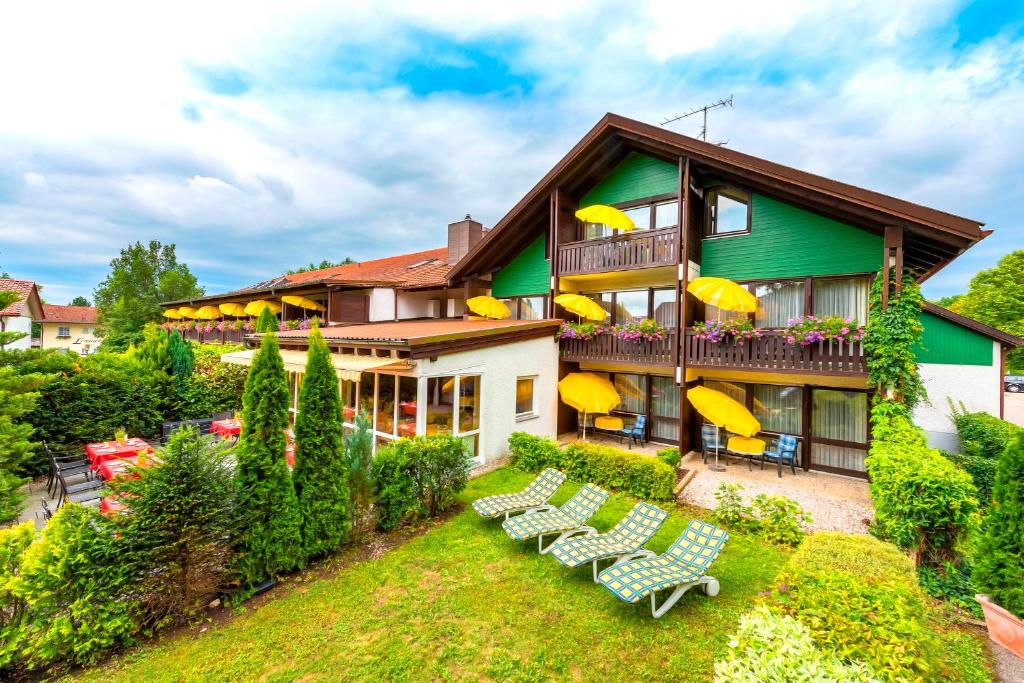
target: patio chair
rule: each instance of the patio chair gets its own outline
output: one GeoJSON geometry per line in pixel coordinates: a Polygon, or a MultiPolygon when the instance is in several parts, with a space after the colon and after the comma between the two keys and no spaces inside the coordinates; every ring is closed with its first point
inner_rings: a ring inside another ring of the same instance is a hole
{"type": "Polygon", "coordinates": [[[594,582],[598,581],[598,561],[612,559],[617,562],[623,557],[636,553],[659,530],[669,514],[664,510],[648,503],[641,502],[636,504],[626,516],[609,531],[605,533],[598,533],[592,529],[582,534],[554,542],[550,548],[550,554],[566,567],[573,568],[592,562],[594,582]]]}
{"type": "Polygon", "coordinates": [[[505,520],[502,525],[507,535],[512,539],[521,541],[536,536],[538,540],[538,551],[542,554],[549,552],[553,543],[563,539],[593,529],[585,524],[604,503],[611,494],[589,482],[559,508],[549,505],[505,520]],[[543,544],[543,536],[552,534],[559,534],[555,540],[545,548],[543,544]]]}
{"type": "Polygon", "coordinates": [[[621,430],[620,435],[627,438],[627,443],[630,450],[634,439],[639,445],[643,445],[646,437],[646,415],[638,415],[631,426],[625,429],[621,430]]]}
{"type": "Polygon", "coordinates": [[[795,476],[796,473],[795,464],[797,457],[798,440],[796,436],[785,434],[780,434],[779,438],[772,441],[770,448],[765,450],[761,459],[761,469],[766,459],[777,463],[777,476],[781,479],[783,464],[788,465],[795,476]]]}
{"type": "Polygon", "coordinates": [[[59,493],[55,508],[59,508],[66,501],[81,503],[93,500],[98,500],[102,497],[100,492],[105,485],[104,482],[97,480],[89,480],[82,482],[69,485],[63,473],[58,471],[57,476],[59,483],[59,493]]]}
{"type": "Polygon", "coordinates": [[[622,601],[635,604],[650,594],[653,618],[658,618],[664,614],[691,588],[701,586],[706,595],[713,596],[718,594],[720,587],[718,580],[705,573],[718,556],[728,538],[727,532],[713,525],[692,519],[686,529],[665,553],[659,556],[650,551],[643,550],[624,558],[599,574],[598,581],[622,601]],[[656,593],[674,588],[659,608],[656,603],[656,593]]]}
{"type": "Polygon", "coordinates": [[[716,425],[710,424],[702,424],[701,429],[701,435],[702,447],[701,451],[702,457],[702,463],[707,463],[708,452],[719,452],[725,448],[725,442],[722,440],[720,430],[716,425]]]}
{"type": "Polygon", "coordinates": [[[43,446],[50,464],[50,469],[47,482],[47,494],[51,497],[57,493],[57,478],[58,472],[63,472],[66,478],[80,477],[88,480],[92,478],[92,471],[88,460],[77,456],[55,454],[44,440],[43,446]]]}
{"type": "Polygon", "coordinates": [[[511,514],[524,512],[531,510],[544,508],[551,497],[565,480],[565,474],[552,468],[547,468],[521,492],[494,495],[479,499],[473,502],[472,507],[480,516],[491,519],[495,519],[503,514],[507,520],[511,514]]]}

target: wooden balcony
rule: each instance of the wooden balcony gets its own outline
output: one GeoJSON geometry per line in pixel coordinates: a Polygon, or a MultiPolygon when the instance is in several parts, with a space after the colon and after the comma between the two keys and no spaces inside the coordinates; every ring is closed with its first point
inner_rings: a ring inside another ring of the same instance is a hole
{"type": "Polygon", "coordinates": [[[718,343],[696,337],[691,330],[686,331],[684,354],[687,368],[708,368],[835,375],[867,375],[867,363],[862,343],[819,342],[806,346],[787,344],[781,332],[766,332],[762,337],[739,342],[730,338],[718,343]]]}
{"type": "Polygon", "coordinates": [[[677,229],[673,227],[654,230],[642,230],[611,237],[579,241],[558,245],[558,275],[563,276],[607,272],[673,265],[677,262],[677,229]]]}
{"type": "Polygon", "coordinates": [[[242,344],[243,336],[247,333],[242,330],[230,330],[206,332],[201,332],[194,329],[180,332],[184,339],[194,341],[200,343],[217,343],[242,344]]]}
{"type": "Polygon", "coordinates": [[[610,334],[601,334],[590,340],[562,339],[560,345],[560,354],[562,359],[568,361],[598,361],[642,364],[647,365],[674,366],[673,351],[676,338],[675,332],[671,332],[665,339],[658,341],[627,341],[610,334]]]}

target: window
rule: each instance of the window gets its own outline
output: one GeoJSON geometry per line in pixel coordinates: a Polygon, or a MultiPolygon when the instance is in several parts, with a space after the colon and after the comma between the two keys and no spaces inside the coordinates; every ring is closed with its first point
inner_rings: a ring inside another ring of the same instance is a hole
{"type": "Polygon", "coordinates": [[[428,377],[427,390],[427,422],[426,431],[427,435],[452,433],[453,429],[455,376],[428,377]]]}
{"type": "Polygon", "coordinates": [[[681,392],[672,377],[653,376],[651,380],[651,437],[660,440],[677,441],[679,437],[679,417],[681,392]]]}
{"type": "Polygon", "coordinates": [[[289,412],[289,422],[293,427],[298,411],[299,395],[304,375],[303,373],[288,372],[286,373],[290,399],[289,412]]]}
{"type": "Polygon", "coordinates": [[[531,417],[536,415],[534,399],[534,391],[535,377],[522,377],[517,379],[516,384],[516,417],[519,418],[531,417]]]}
{"type": "Polygon", "coordinates": [[[756,285],[755,291],[758,301],[758,307],[755,316],[755,326],[769,328],[781,328],[787,326],[789,320],[804,315],[804,301],[805,289],[803,280],[765,283],[756,285]]]}
{"type": "Polygon", "coordinates": [[[418,382],[416,377],[398,376],[397,435],[401,437],[415,436],[416,432],[418,382]]]}
{"type": "Polygon", "coordinates": [[[339,383],[339,389],[342,406],[342,411],[343,423],[353,424],[356,413],[356,399],[358,386],[356,381],[343,379],[339,383]]]}
{"type": "Polygon", "coordinates": [[[866,469],[865,462],[868,430],[867,421],[867,393],[836,390],[814,389],[812,393],[811,458],[812,464],[821,468],[864,473],[866,469]]]}
{"type": "Polygon", "coordinates": [[[648,290],[635,291],[615,292],[614,324],[620,324],[638,322],[648,317],[648,290]]]}
{"type": "MultiPolygon", "coordinates": [[[[656,203],[651,203],[619,209],[633,221],[638,231],[678,226],[678,202],[673,200],[656,203]]],[[[583,239],[595,239],[613,236],[619,232],[604,224],[587,223],[583,224],[583,239]]]]}
{"type": "Polygon", "coordinates": [[[650,205],[624,209],[621,210],[633,221],[636,226],[636,230],[645,230],[650,229],[652,208],[650,205]]]}
{"type": "Polygon", "coordinates": [[[458,409],[458,436],[461,436],[466,443],[470,457],[477,457],[479,453],[480,405],[481,397],[480,393],[481,377],[477,375],[460,375],[458,385],[459,404],[458,409]]]}
{"type": "Polygon", "coordinates": [[[750,204],[749,195],[738,190],[723,187],[710,190],[707,194],[707,225],[706,234],[710,236],[750,232],[750,204]]]}
{"type": "Polygon", "coordinates": [[[362,373],[358,385],[358,412],[369,420],[373,429],[373,413],[375,389],[375,381],[376,375],[371,373],[362,373]]]}
{"type": "Polygon", "coordinates": [[[655,205],[654,228],[656,229],[670,227],[678,226],[678,202],[672,201],[655,205]]]}
{"type": "Polygon", "coordinates": [[[844,279],[814,279],[813,284],[813,307],[815,316],[838,316],[845,319],[853,319],[863,324],[867,319],[869,284],[868,278],[848,278],[844,279]]]}
{"type": "Polygon", "coordinates": [[[394,435],[395,431],[394,417],[395,405],[395,376],[378,374],[377,379],[378,384],[375,417],[375,431],[389,435],[394,435]]]}
{"type": "Polygon", "coordinates": [[[653,309],[651,317],[658,323],[667,328],[674,328],[676,319],[675,300],[675,289],[661,289],[654,290],[652,304],[653,309]]]}
{"type": "Polygon", "coordinates": [[[84,335],[91,335],[93,332],[93,328],[89,327],[82,327],[80,332],[84,335]]]}
{"type": "Polygon", "coordinates": [[[614,386],[621,400],[615,411],[639,414],[646,414],[647,375],[616,373],[614,377],[614,386]]]}
{"type": "Polygon", "coordinates": [[[57,332],[57,338],[70,338],[70,327],[63,326],[59,326],[57,332]]]}
{"type": "Polygon", "coordinates": [[[763,430],[776,433],[793,435],[799,437],[802,433],[802,391],[801,387],[756,384],[752,386],[753,400],[753,413],[761,424],[763,430]]]}
{"type": "Polygon", "coordinates": [[[542,296],[534,296],[530,297],[519,297],[516,315],[516,319],[523,320],[536,320],[545,318],[545,305],[546,297],[542,296]]]}
{"type": "Polygon", "coordinates": [[[716,380],[707,380],[704,385],[709,388],[721,392],[740,403],[746,405],[746,396],[747,388],[745,384],[741,383],[728,382],[716,380]]]}

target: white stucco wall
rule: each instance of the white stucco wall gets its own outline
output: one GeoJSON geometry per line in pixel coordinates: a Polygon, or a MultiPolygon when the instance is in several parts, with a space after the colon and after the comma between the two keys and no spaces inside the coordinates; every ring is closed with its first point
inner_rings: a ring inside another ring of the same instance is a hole
{"type": "Polygon", "coordinates": [[[393,321],[395,314],[395,293],[393,289],[387,288],[375,288],[370,290],[369,299],[369,322],[393,321]]]}
{"type": "Polygon", "coordinates": [[[4,331],[9,332],[23,332],[28,335],[5,346],[6,350],[21,349],[27,349],[31,348],[31,331],[32,321],[31,317],[23,316],[16,317],[4,317],[4,331]]]}
{"type": "Polygon", "coordinates": [[[948,398],[958,406],[961,401],[969,412],[987,412],[998,417],[1002,387],[1000,372],[1000,345],[992,341],[992,362],[989,366],[975,365],[961,365],[920,363],[920,374],[929,398],[929,404],[919,405],[914,412],[914,421],[927,432],[931,443],[935,447],[954,450],[959,447],[955,428],[949,416],[950,411],[948,398]]]}
{"type": "Polygon", "coordinates": [[[417,318],[440,317],[441,308],[444,304],[444,293],[436,290],[422,291],[408,292],[404,291],[398,293],[398,316],[400,320],[417,318]],[[430,300],[440,300],[441,304],[437,304],[436,315],[431,315],[430,300]]]}

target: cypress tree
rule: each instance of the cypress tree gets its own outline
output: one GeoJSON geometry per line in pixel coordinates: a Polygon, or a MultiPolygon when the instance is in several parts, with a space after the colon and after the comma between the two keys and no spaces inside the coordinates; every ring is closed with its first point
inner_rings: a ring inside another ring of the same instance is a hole
{"type": "Polygon", "coordinates": [[[238,515],[236,546],[238,554],[235,569],[243,586],[252,588],[265,579],[301,566],[301,524],[294,487],[285,461],[286,439],[284,432],[288,425],[289,391],[276,334],[265,335],[248,373],[243,394],[243,426],[239,441],[237,477],[238,515]]]}
{"type": "Polygon", "coordinates": [[[1020,618],[1024,618],[1024,429],[1012,437],[997,463],[991,503],[984,523],[984,532],[975,556],[974,579],[979,588],[995,602],[1020,618]]]}
{"type": "Polygon", "coordinates": [[[270,309],[265,307],[261,312],[257,320],[256,327],[256,333],[263,333],[274,332],[278,331],[278,321],[276,315],[270,311],[270,309]]]}
{"type": "Polygon", "coordinates": [[[327,554],[342,544],[351,526],[350,499],[348,483],[348,465],[344,450],[340,400],[337,376],[330,358],[330,352],[318,329],[314,328],[309,337],[308,357],[304,379],[300,390],[298,410],[295,426],[295,464],[293,477],[302,520],[302,541],[305,558],[313,558],[327,554]]]}

